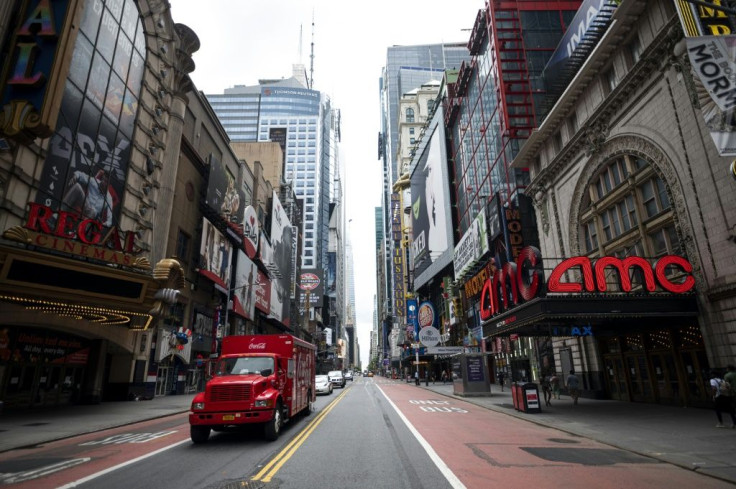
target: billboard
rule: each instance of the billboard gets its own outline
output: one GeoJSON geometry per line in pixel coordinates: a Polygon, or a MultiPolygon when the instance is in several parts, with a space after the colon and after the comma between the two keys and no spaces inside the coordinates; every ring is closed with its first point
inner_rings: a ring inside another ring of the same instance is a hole
{"type": "Polygon", "coordinates": [[[476,217],[467,232],[463,236],[454,250],[453,261],[456,281],[461,279],[479,259],[489,251],[489,244],[486,223],[486,213],[484,208],[476,217]]]}
{"type": "Polygon", "coordinates": [[[232,245],[214,225],[207,219],[203,217],[202,232],[202,238],[200,246],[199,273],[211,280],[218,286],[222,288],[226,294],[229,290],[230,286],[232,245]]]}
{"type": "Polygon", "coordinates": [[[254,316],[255,299],[254,286],[257,281],[258,269],[255,263],[247,257],[244,252],[238,250],[238,257],[235,278],[235,284],[233,298],[233,311],[243,317],[253,320],[254,316]]]}
{"type": "MultiPolygon", "coordinates": [[[[736,84],[733,74],[736,69],[736,35],[731,34],[736,27],[727,12],[719,9],[695,4],[682,0],[674,0],[685,35],[685,39],[688,56],[694,73],[693,79],[695,83],[701,109],[706,125],[710,131],[711,137],[720,156],[736,156],[736,102],[736,84]]],[[[715,2],[713,6],[718,7],[721,2],[715,2]]]]}
{"type": "Polygon", "coordinates": [[[245,195],[241,188],[236,184],[236,179],[226,167],[222,161],[211,153],[209,159],[209,176],[205,201],[207,206],[214,210],[224,219],[229,222],[244,223],[245,199],[245,195]]]}
{"type": "Polygon", "coordinates": [[[449,180],[442,108],[437,108],[417,151],[418,158],[412,160],[411,181],[412,249],[414,260],[415,288],[421,287],[445,266],[451,262],[453,253],[451,212],[449,196],[449,180]]]}
{"type": "Polygon", "coordinates": [[[276,192],[273,192],[272,198],[271,243],[272,253],[262,261],[272,275],[271,302],[271,309],[270,316],[286,325],[290,326],[290,302],[292,287],[292,277],[294,273],[292,265],[292,254],[294,246],[294,228],[291,224],[287,215],[281,204],[276,192]]]}

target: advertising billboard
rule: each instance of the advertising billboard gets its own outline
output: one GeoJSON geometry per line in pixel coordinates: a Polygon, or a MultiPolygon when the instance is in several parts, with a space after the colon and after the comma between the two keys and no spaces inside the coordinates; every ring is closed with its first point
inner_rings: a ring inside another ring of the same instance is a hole
{"type": "Polygon", "coordinates": [[[271,305],[270,315],[286,326],[290,326],[290,309],[291,285],[293,273],[292,258],[294,239],[293,233],[294,229],[276,193],[274,191],[272,197],[271,243],[272,253],[262,261],[272,274],[271,305]]]}
{"type": "Polygon", "coordinates": [[[452,260],[453,250],[451,213],[449,195],[449,180],[443,120],[443,111],[440,107],[435,113],[420,143],[416,158],[412,161],[411,180],[412,250],[414,259],[415,289],[422,286],[452,260]]]}
{"type": "Polygon", "coordinates": [[[231,256],[233,249],[230,243],[218,229],[207,219],[203,217],[202,232],[202,238],[200,246],[199,273],[206,277],[222,289],[223,292],[227,293],[230,287],[231,267],[231,256]]]}
{"type": "Polygon", "coordinates": [[[234,312],[245,318],[253,320],[254,316],[255,297],[254,286],[257,281],[258,268],[255,263],[246,256],[242,251],[238,251],[238,255],[235,279],[235,284],[233,298],[233,308],[234,312]]]}
{"type": "Polygon", "coordinates": [[[209,176],[205,201],[207,206],[216,211],[226,221],[238,223],[243,223],[244,219],[245,205],[245,196],[243,191],[236,183],[236,179],[220,159],[210,153],[209,160],[209,176]]]}

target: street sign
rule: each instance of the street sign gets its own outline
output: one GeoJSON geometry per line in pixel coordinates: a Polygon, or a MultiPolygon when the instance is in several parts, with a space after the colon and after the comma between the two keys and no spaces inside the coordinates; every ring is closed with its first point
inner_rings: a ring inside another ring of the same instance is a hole
{"type": "Polygon", "coordinates": [[[444,355],[449,355],[462,353],[464,351],[464,347],[460,346],[433,346],[427,348],[427,354],[444,355]]]}

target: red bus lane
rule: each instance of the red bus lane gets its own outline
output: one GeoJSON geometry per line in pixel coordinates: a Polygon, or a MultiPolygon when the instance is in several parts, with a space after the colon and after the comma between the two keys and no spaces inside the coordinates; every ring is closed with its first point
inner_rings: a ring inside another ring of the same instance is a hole
{"type": "Polygon", "coordinates": [[[623,450],[498,412],[486,409],[465,401],[440,395],[427,390],[404,384],[386,384],[379,387],[455,476],[468,489],[493,487],[493,483],[503,484],[507,487],[621,488],[626,487],[646,488],[677,487],[699,487],[699,489],[724,487],[724,482],[623,450]]]}
{"type": "Polygon", "coordinates": [[[79,436],[40,445],[39,447],[0,453],[0,486],[21,489],[35,489],[58,488],[93,476],[130,462],[170,448],[184,442],[189,442],[189,426],[186,414],[180,414],[79,436]]]}

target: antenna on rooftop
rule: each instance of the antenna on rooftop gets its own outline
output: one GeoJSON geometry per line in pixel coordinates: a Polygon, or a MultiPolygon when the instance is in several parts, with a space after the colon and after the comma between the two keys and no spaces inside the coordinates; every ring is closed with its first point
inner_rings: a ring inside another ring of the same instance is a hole
{"type": "Polygon", "coordinates": [[[303,26],[304,25],[300,24],[300,31],[298,49],[298,58],[300,64],[302,61],[302,50],[303,30],[303,26]]]}
{"type": "Polygon", "coordinates": [[[312,39],[311,43],[310,62],[309,88],[313,90],[313,80],[314,48],[314,11],[313,9],[312,18],[312,39]]]}

